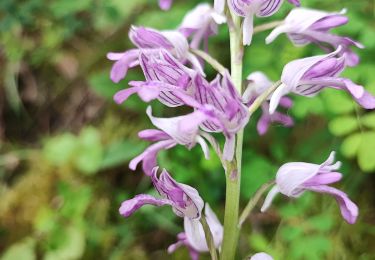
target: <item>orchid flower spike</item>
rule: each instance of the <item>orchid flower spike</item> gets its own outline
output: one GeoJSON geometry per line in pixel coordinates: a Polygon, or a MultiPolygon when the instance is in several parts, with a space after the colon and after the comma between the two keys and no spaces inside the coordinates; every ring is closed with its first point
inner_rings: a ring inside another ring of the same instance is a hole
{"type": "MultiPolygon", "coordinates": [[[[164,104],[170,107],[173,107],[185,105],[194,108],[195,112],[191,116],[179,117],[179,121],[191,126],[195,129],[196,124],[192,124],[186,119],[197,118],[194,122],[198,123],[200,128],[204,131],[209,132],[221,132],[225,135],[226,139],[223,151],[223,159],[231,161],[234,155],[235,139],[235,134],[245,127],[249,119],[249,115],[248,108],[243,104],[243,100],[234,86],[227,72],[223,78],[217,76],[213,81],[209,82],[200,74],[193,71],[185,66],[177,60],[167,50],[160,50],[158,56],[148,56],[147,53],[141,53],[140,62],[146,78],[146,82],[130,82],[131,88],[119,91],[114,98],[117,103],[122,103],[132,94],[136,93],[146,102],[157,98],[164,104]]],[[[182,142],[180,138],[177,143],[186,145],[191,142],[182,142]]],[[[171,122],[172,118],[166,121],[171,122]]],[[[175,130],[178,132],[181,128],[175,130]]]]}
{"type": "Polygon", "coordinates": [[[284,67],[281,78],[282,85],[276,89],[276,90],[272,95],[270,103],[270,114],[274,113],[282,97],[288,93],[292,93],[308,97],[313,97],[325,88],[329,87],[334,89],[343,90],[349,93],[359,105],[366,109],[375,109],[375,97],[371,94],[365,91],[364,87],[353,83],[350,79],[339,77],[340,73],[345,69],[345,61],[346,57],[338,55],[341,51],[341,46],[335,51],[326,55],[315,56],[296,60],[289,63],[284,67]]]}
{"type": "Polygon", "coordinates": [[[302,195],[306,190],[315,192],[328,194],[334,197],[339,204],[342,216],[349,224],[354,224],[358,215],[358,208],[348,197],[345,193],[335,188],[328,186],[330,184],[337,182],[342,178],[342,173],[336,172],[342,164],[339,162],[334,163],[335,156],[335,152],[331,152],[329,158],[323,163],[319,165],[310,163],[298,162],[287,163],[280,167],[276,176],[276,184],[269,192],[261,209],[262,213],[268,209],[277,193],[281,193],[287,196],[296,198],[302,195]]]}
{"type": "MultiPolygon", "coordinates": [[[[184,228],[185,232],[177,234],[177,242],[169,246],[168,253],[172,253],[181,246],[186,246],[188,249],[192,260],[199,260],[199,253],[210,252],[207,244],[203,227],[199,220],[194,219],[190,219],[186,217],[184,219],[184,228]]],[[[223,227],[215,214],[206,202],[205,209],[205,217],[208,225],[212,234],[212,235],[216,249],[220,249],[223,237],[223,227]]]]}
{"type": "Polygon", "coordinates": [[[138,164],[142,161],[143,163],[143,170],[147,175],[151,174],[152,170],[157,164],[157,156],[160,151],[163,150],[169,149],[179,144],[185,146],[190,149],[199,143],[207,159],[209,158],[209,149],[207,144],[203,138],[199,134],[199,126],[207,117],[199,110],[187,115],[170,118],[159,118],[153,116],[151,107],[149,106],[146,112],[153,124],[161,130],[150,129],[139,132],[139,137],[145,140],[157,142],[150,146],[142,153],[130,161],[129,169],[135,170],[138,164]]]}
{"type": "MultiPolygon", "coordinates": [[[[253,28],[253,18],[255,14],[258,17],[267,17],[272,15],[278,11],[283,1],[281,0],[228,0],[228,5],[232,12],[239,16],[244,17],[243,26],[242,24],[243,32],[243,45],[250,45],[252,40],[253,28]]],[[[225,0],[215,0],[215,7],[218,12],[223,12],[225,4],[225,0]]],[[[288,1],[295,5],[299,5],[299,1],[288,1]]]]}
{"type": "Polygon", "coordinates": [[[273,260],[273,257],[267,254],[268,253],[260,252],[262,253],[258,253],[254,255],[250,258],[248,259],[251,260],[273,260]]]}
{"type": "Polygon", "coordinates": [[[334,12],[330,13],[318,10],[303,8],[294,8],[285,19],[283,23],[275,28],[266,39],[267,44],[271,43],[277,37],[282,33],[286,33],[288,37],[295,46],[303,46],[309,43],[314,43],[328,52],[337,49],[340,45],[342,48],[341,53],[346,55],[346,62],[348,66],[354,66],[358,64],[359,58],[350,48],[351,46],[355,46],[359,48],[364,48],[363,45],[347,37],[343,37],[335,35],[329,32],[330,30],[345,24],[348,22],[348,18],[344,15],[346,11],[345,9],[340,12],[334,12]],[[329,44],[331,48],[327,47],[324,43],[329,44]]]}
{"type": "Polygon", "coordinates": [[[148,51],[149,56],[154,51],[158,56],[160,48],[167,50],[171,53],[179,60],[184,62],[188,61],[192,64],[194,68],[201,72],[203,71],[197,58],[193,54],[189,52],[189,45],[187,40],[184,35],[177,31],[159,31],[149,28],[132,26],[132,27],[129,33],[129,37],[132,42],[137,48],[119,53],[111,52],[107,54],[107,58],[115,62],[112,68],[110,77],[113,82],[117,83],[124,78],[127,74],[128,69],[139,65],[140,61],[139,60],[140,52],[148,51]]]}
{"type": "Polygon", "coordinates": [[[158,176],[158,167],[155,167],[152,171],[151,179],[154,186],[162,198],[156,198],[147,194],[140,194],[131,199],[123,201],[119,210],[120,214],[125,217],[128,217],[141,207],[145,205],[150,205],[159,206],[170,205],[177,216],[189,219],[199,220],[204,203],[197,190],[187,185],[175,181],[164,168],[159,177],[158,176]]]}
{"type": "Polygon", "coordinates": [[[223,15],[216,12],[210,5],[206,3],[202,3],[197,6],[192,10],[186,14],[180,26],[179,27],[179,31],[186,37],[191,37],[190,47],[193,48],[198,49],[203,41],[206,51],[208,47],[208,38],[209,36],[217,34],[218,29],[218,25],[226,22],[226,17],[223,15]]]}
{"type": "MultiPolygon", "coordinates": [[[[248,85],[243,95],[243,99],[245,103],[249,106],[253,103],[256,98],[261,95],[273,85],[273,82],[263,73],[258,71],[252,73],[247,77],[247,81],[248,85]]],[[[260,135],[265,135],[269,128],[272,123],[279,123],[286,127],[290,127],[294,125],[294,119],[288,115],[281,112],[276,111],[272,114],[270,114],[269,109],[269,100],[266,100],[261,106],[262,114],[257,124],[257,130],[260,135]]],[[[289,109],[291,108],[293,104],[292,100],[288,97],[282,97],[280,101],[280,105],[282,108],[289,109]]]]}

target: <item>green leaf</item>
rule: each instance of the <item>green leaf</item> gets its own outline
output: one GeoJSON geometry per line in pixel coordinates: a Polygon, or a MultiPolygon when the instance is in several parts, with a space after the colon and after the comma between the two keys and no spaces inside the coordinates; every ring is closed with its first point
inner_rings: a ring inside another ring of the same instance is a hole
{"type": "MultiPolygon", "coordinates": [[[[80,259],[84,253],[85,245],[85,235],[82,229],[74,226],[70,226],[65,229],[62,234],[58,234],[64,238],[61,244],[56,249],[47,252],[44,258],[46,260],[57,260],[76,259],[80,259]]],[[[18,258],[21,259],[23,258],[18,258]]]]}
{"type": "Polygon", "coordinates": [[[253,159],[246,162],[243,167],[243,172],[241,178],[241,196],[245,199],[249,199],[261,185],[270,180],[275,172],[273,165],[269,161],[264,158],[260,157],[255,157],[254,155],[253,159]]]}
{"type": "Polygon", "coordinates": [[[267,241],[266,237],[261,234],[257,233],[253,234],[249,237],[249,243],[251,247],[258,251],[266,251],[269,245],[269,241],[267,241]]]}
{"type": "Polygon", "coordinates": [[[56,0],[52,2],[50,6],[52,13],[55,17],[59,18],[76,13],[77,12],[83,11],[89,8],[92,3],[92,0],[78,0],[80,1],[72,0],[56,0]]]}
{"type": "Polygon", "coordinates": [[[68,183],[60,182],[58,188],[59,195],[63,198],[63,204],[59,212],[62,216],[76,222],[76,223],[80,223],[84,220],[83,217],[86,212],[88,206],[89,206],[92,196],[91,186],[81,184],[79,187],[72,186],[68,183]]]}
{"type": "Polygon", "coordinates": [[[74,153],[77,148],[77,138],[73,135],[69,133],[67,133],[48,139],[45,144],[43,150],[43,156],[51,163],[60,166],[67,164],[72,158],[74,153]]]}
{"type": "Polygon", "coordinates": [[[375,114],[374,112],[372,113],[367,114],[363,116],[362,116],[360,120],[361,120],[361,123],[365,126],[370,128],[375,129],[375,114]]]}
{"type": "Polygon", "coordinates": [[[361,169],[362,170],[366,172],[370,172],[375,170],[375,157],[374,153],[375,149],[375,132],[368,132],[362,134],[362,139],[358,152],[358,163],[361,169]]]}
{"type": "Polygon", "coordinates": [[[100,134],[94,127],[89,127],[82,130],[79,137],[79,148],[74,161],[77,168],[84,173],[89,174],[93,174],[97,172],[100,168],[102,163],[103,157],[103,149],[100,138],[100,134]]]}
{"type": "Polygon", "coordinates": [[[311,203],[312,195],[309,193],[305,193],[300,197],[296,200],[292,200],[288,202],[284,202],[284,205],[281,207],[279,209],[280,214],[283,218],[288,219],[299,216],[303,215],[305,211],[311,207],[311,203]]]}
{"type": "Polygon", "coordinates": [[[328,231],[332,228],[333,224],[333,220],[331,216],[323,214],[321,215],[315,216],[310,218],[308,221],[309,224],[316,229],[320,231],[328,231]]]}
{"type": "Polygon", "coordinates": [[[293,114],[294,115],[298,118],[303,118],[310,114],[322,114],[324,111],[324,106],[321,98],[317,97],[312,98],[302,97],[296,97],[295,100],[293,108],[291,110],[293,114]]]}
{"type": "Polygon", "coordinates": [[[353,158],[357,155],[361,142],[362,138],[362,134],[360,133],[355,133],[345,138],[341,145],[341,151],[344,156],[348,158],[353,158]]]}
{"type": "Polygon", "coordinates": [[[35,249],[36,241],[32,238],[28,237],[19,242],[14,244],[9,248],[7,249],[3,255],[2,254],[1,260],[16,260],[20,259],[25,260],[35,260],[36,258],[35,249]]]}
{"type": "Polygon", "coordinates": [[[286,241],[292,241],[296,239],[297,239],[303,235],[303,229],[299,227],[289,226],[284,226],[280,229],[281,235],[286,241]]]}
{"type": "Polygon", "coordinates": [[[339,117],[335,119],[329,123],[329,128],[332,133],[337,136],[342,136],[348,134],[352,132],[358,128],[358,124],[357,119],[351,116],[342,116],[344,117],[339,117]]]}
{"type": "Polygon", "coordinates": [[[39,233],[46,233],[50,232],[55,228],[57,224],[56,220],[56,216],[55,212],[51,209],[47,207],[43,207],[38,211],[37,215],[34,220],[34,229],[39,233]]]}
{"type": "Polygon", "coordinates": [[[119,86],[110,80],[109,71],[101,72],[97,72],[91,76],[90,75],[89,81],[90,85],[94,90],[95,92],[101,96],[106,98],[112,100],[115,93],[120,90],[119,86]]]}
{"type": "Polygon", "coordinates": [[[326,107],[328,111],[329,111],[336,114],[343,114],[352,112],[355,108],[355,104],[351,99],[347,93],[345,93],[332,89],[326,89],[320,94],[323,98],[326,107]]]}
{"type": "Polygon", "coordinates": [[[309,259],[314,260],[325,259],[325,254],[328,253],[331,247],[331,241],[327,238],[321,235],[310,235],[302,239],[296,240],[291,243],[291,257],[288,259],[309,259]]]}

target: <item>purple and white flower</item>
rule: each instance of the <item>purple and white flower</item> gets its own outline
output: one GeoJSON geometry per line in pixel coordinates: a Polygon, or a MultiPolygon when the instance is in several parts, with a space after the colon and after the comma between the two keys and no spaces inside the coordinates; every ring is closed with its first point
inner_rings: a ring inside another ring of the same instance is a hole
{"type": "Polygon", "coordinates": [[[160,118],[152,116],[152,111],[151,107],[148,107],[146,112],[153,124],[161,130],[150,129],[139,132],[139,137],[145,140],[156,142],[150,146],[142,153],[133,159],[131,161],[129,165],[130,169],[135,170],[138,164],[142,161],[143,171],[148,175],[150,175],[152,170],[157,164],[157,155],[160,151],[169,149],[179,144],[185,146],[190,149],[199,143],[207,159],[209,158],[209,149],[204,139],[199,134],[199,126],[207,117],[199,110],[187,115],[170,118],[160,118]]]}
{"type": "MultiPolygon", "coordinates": [[[[199,220],[191,219],[184,217],[184,232],[177,235],[177,242],[169,246],[168,253],[172,253],[181,246],[186,246],[188,249],[192,260],[199,260],[199,253],[210,252],[207,244],[203,227],[199,220]]],[[[220,249],[223,237],[223,227],[215,214],[206,202],[205,209],[205,217],[213,238],[216,249],[220,249]]]]}
{"type": "MultiPolygon", "coordinates": [[[[235,135],[236,133],[245,127],[249,119],[249,113],[247,108],[243,103],[242,99],[232,83],[228,74],[226,74],[220,82],[220,75],[210,83],[205,80],[201,75],[197,74],[194,80],[193,96],[197,102],[201,105],[203,109],[206,107],[212,109],[209,115],[209,111],[205,113],[211,117],[200,126],[205,132],[221,132],[225,135],[226,139],[223,151],[223,159],[230,161],[234,157],[235,135]]],[[[194,108],[200,109],[200,105],[194,108]]]]}
{"type": "MultiPolygon", "coordinates": [[[[283,0],[228,0],[228,5],[232,12],[239,16],[244,17],[243,26],[243,45],[250,45],[252,40],[253,28],[253,23],[254,15],[258,17],[267,17],[272,15],[279,10],[283,0]]],[[[225,0],[215,0],[215,9],[221,14],[224,10],[225,4],[225,0]]],[[[299,1],[291,0],[289,2],[295,5],[299,5],[299,1]]]]}
{"type": "MultiPolygon", "coordinates": [[[[190,117],[186,116],[186,125],[191,124],[189,120],[194,117],[198,116],[196,121],[205,132],[221,132],[225,135],[226,139],[223,151],[223,160],[230,160],[234,157],[235,134],[245,126],[249,119],[248,109],[243,103],[242,99],[232,83],[228,74],[221,79],[220,75],[211,82],[208,82],[202,75],[193,71],[185,66],[177,60],[165,50],[160,50],[158,58],[150,58],[145,54],[141,53],[141,65],[146,78],[146,82],[130,82],[131,88],[119,91],[114,98],[117,103],[122,103],[132,94],[137,93],[143,100],[147,102],[153,99],[157,98],[164,104],[171,107],[186,105],[195,109],[194,115],[190,117]]],[[[179,122],[185,117],[179,117],[179,122]]],[[[170,118],[166,122],[172,122],[170,118]]],[[[197,124],[193,124],[195,128],[197,124]]]]}
{"type": "Polygon", "coordinates": [[[179,30],[186,38],[191,37],[190,47],[197,49],[200,47],[202,40],[204,43],[205,49],[207,50],[209,36],[217,34],[218,29],[218,25],[226,22],[225,16],[216,12],[210,5],[206,3],[202,3],[197,6],[192,10],[186,14],[180,26],[179,25],[179,30]]]}
{"type": "MultiPolygon", "coordinates": [[[[263,93],[270,88],[273,84],[264,73],[260,72],[252,72],[247,78],[248,85],[243,95],[243,100],[247,105],[251,105],[254,100],[263,93]]],[[[281,124],[286,127],[290,127],[294,125],[294,120],[289,115],[276,111],[272,114],[270,114],[269,109],[269,100],[268,100],[261,104],[262,114],[257,124],[257,130],[260,135],[264,135],[268,130],[270,125],[275,122],[281,124]]],[[[288,97],[282,97],[280,101],[280,107],[287,109],[291,108],[293,104],[292,100],[288,97]]]]}
{"type": "Polygon", "coordinates": [[[284,67],[281,78],[282,85],[276,89],[276,90],[272,95],[270,103],[270,114],[274,113],[282,97],[287,94],[292,93],[308,97],[313,97],[325,88],[327,87],[346,91],[351,94],[355,101],[361,106],[366,109],[375,109],[375,97],[369,93],[361,86],[354,83],[350,80],[346,78],[338,77],[346,67],[345,56],[338,55],[341,51],[340,46],[336,51],[326,55],[315,56],[296,60],[289,63],[284,67]]]}
{"type": "Polygon", "coordinates": [[[282,33],[286,33],[288,37],[295,46],[303,46],[309,43],[314,43],[326,51],[329,52],[336,49],[341,45],[341,53],[346,55],[346,62],[348,66],[354,66],[358,64],[360,58],[349,47],[355,46],[359,48],[364,48],[363,45],[347,37],[335,35],[329,32],[330,30],[348,23],[348,19],[345,15],[346,10],[331,13],[318,10],[303,8],[294,8],[285,19],[283,23],[275,28],[266,39],[266,43],[269,44],[282,33]]]}
{"type": "Polygon", "coordinates": [[[286,195],[286,196],[296,198],[300,196],[306,191],[312,191],[327,194],[333,196],[339,204],[342,216],[349,224],[354,224],[358,215],[358,208],[348,197],[346,193],[327,185],[337,182],[342,178],[342,174],[336,171],[340,168],[341,164],[339,161],[334,164],[335,154],[333,151],[327,160],[323,163],[319,165],[310,163],[298,162],[287,163],[280,167],[276,176],[276,184],[269,192],[261,209],[262,212],[266,211],[271,204],[275,196],[279,193],[286,195]]]}
{"type": "Polygon", "coordinates": [[[131,199],[123,201],[119,210],[120,214],[125,217],[128,217],[141,207],[145,205],[150,205],[159,206],[170,205],[177,216],[189,219],[199,220],[204,203],[197,190],[187,185],[175,181],[164,168],[159,177],[158,176],[158,167],[155,167],[152,171],[151,179],[154,186],[162,198],[156,198],[147,194],[140,194],[131,199]]]}
{"type": "Polygon", "coordinates": [[[196,69],[201,72],[203,71],[198,59],[193,54],[189,52],[189,45],[187,40],[184,35],[177,31],[159,31],[149,28],[132,26],[132,27],[129,33],[129,37],[132,42],[137,48],[129,50],[124,52],[118,53],[111,52],[106,55],[109,60],[115,61],[111,71],[111,80],[117,83],[125,77],[129,68],[132,68],[140,64],[139,57],[141,52],[147,52],[149,56],[153,53],[158,56],[160,48],[167,50],[179,60],[183,62],[189,61],[193,66],[196,69]]]}
{"type": "Polygon", "coordinates": [[[159,101],[170,107],[175,107],[184,105],[184,102],[178,96],[184,93],[186,93],[191,86],[192,78],[196,73],[196,72],[186,67],[167,51],[162,49],[161,49],[156,52],[152,51],[141,51],[139,57],[140,64],[146,79],[146,82],[135,82],[133,81],[128,84],[133,87],[119,91],[115,94],[114,99],[116,103],[121,104],[131,95],[136,93],[146,102],[158,98],[159,101]]]}

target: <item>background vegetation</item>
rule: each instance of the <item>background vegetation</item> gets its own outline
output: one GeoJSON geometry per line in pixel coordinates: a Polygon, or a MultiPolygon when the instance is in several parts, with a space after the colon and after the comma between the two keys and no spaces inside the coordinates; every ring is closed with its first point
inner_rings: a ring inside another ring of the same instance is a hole
{"type": "MultiPolygon", "coordinates": [[[[122,106],[115,105],[111,97],[116,91],[127,86],[125,81],[115,85],[109,80],[110,62],[104,57],[108,51],[121,51],[133,47],[126,36],[131,24],[148,26],[160,29],[173,29],[179,24],[186,11],[193,8],[200,0],[176,1],[171,11],[165,14],[157,6],[156,0],[125,1],[121,0],[0,0],[0,253],[2,260],[60,259],[187,259],[187,250],[181,249],[169,257],[166,252],[167,246],[175,241],[175,235],[182,230],[182,221],[173,215],[168,207],[162,208],[144,207],[130,219],[119,217],[118,210],[121,201],[141,192],[154,192],[149,181],[140,171],[133,172],[128,169],[127,163],[148,144],[137,139],[137,132],[151,125],[144,113],[146,106],[135,96],[122,106]]],[[[344,181],[337,186],[347,191],[360,208],[360,216],[357,224],[351,226],[342,221],[336,202],[329,197],[309,193],[294,201],[279,197],[269,213],[261,214],[256,210],[249,219],[241,236],[240,252],[242,257],[254,252],[266,251],[278,259],[374,259],[375,210],[374,205],[375,139],[375,112],[363,111],[344,93],[326,90],[319,97],[312,99],[293,97],[296,105],[288,112],[296,119],[296,126],[290,130],[274,124],[266,136],[259,138],[255,130],[256,117],[246,129],[242,189],[242,205],[262,183],[272,178],[280,165],[289,161],[308,161],[321,163],[333,149],[339,151],[339,159],[343,161],[344,181]]],[[[346,75],[375,94],[375,3],[370,0],[303,0],[303,5],[333,11],[347,7],[351,23],[337,30],[362,42],[367,48],[359,51],[362,61],[360,66],[347,69],[346,75]]],[[[224,200],[224,176],[217,158],[206,162],[198,148],[191,151],[179,147],[160,155],[160,165],[167,168],[178,180],[196,187],[204,199],[208,201],[222,220],[224,200]]],[[[284,35],[274,43],[266,47],[264,43],[266,32],[255,36],[253,45],[245,52],[245,75],[255,70],[263,70],[276,81],[284,64],[293,59],[319,53],[316,47],[294,48],[284,35]]],[[[218,36],[212,39],[210,53],[225,64],[229,65],[228,35],[224,26],[218,36]]],[[[292,6],[285,4],[280,12],[272,18],[255,20],[257,24],[284,17],[292,6]]],[[[156,115],[174,116],[156,102],[153,106],[156,115]]],[[[139,69],[129,72],[127,80],[143,78],[139,69]]],[[[209,71],[209,77],[214,77],[214,71],[209,71]]]]}

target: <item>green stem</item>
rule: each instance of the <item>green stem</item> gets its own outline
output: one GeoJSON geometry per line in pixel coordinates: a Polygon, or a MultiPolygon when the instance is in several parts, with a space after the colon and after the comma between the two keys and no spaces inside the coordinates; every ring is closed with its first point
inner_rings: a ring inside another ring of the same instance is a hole
{"type": "Polygon", "coordinates": [[[278,81],[276,82],[264,92],[259,96],[254,101],[249,108],[250,117],[253,114],[269,96],[282,84],[281,81],[278,81]]]}
{"type": "Polygon", "coordinates": [[[227,70],[225,67],[214,58],[207,53],[201,50],[195,49],[189,49],[191,50],[189,51],[198,56],[204,60],[209,64],[218,72],[223,75],[224,75],[227,70]]]}
{"type": "Polygon", "coordinates": [[[268,30],[272,29],[284,23],[284,21],[275,21],[267,23],[257,26],[255,26],[253,32],[254,34],[268,30]]]}
{"type": "MultiPolygon", "coordinates": [[[[241,168],[242,156],[243,134],[243,130],[237,133],[236,151],[235,159],[231,162],[227,162],[226,173],[226,198],[225,203],[224,226],[224,234],[222,246],[221,257],[222,260],[231,260],[235,258],[237,248],[239,231],[238,226],[239,205],[240,193],[241,168]]],[[[242,68],[243,60],[242,62],[243,50],[240,27],[240,18],[234,15],[233,16],[233,24],[229,27],[230,33],[231,65],[231,76],[233,83],[240,94],[242,94],[242,68]]]]}
{"type": "Polygon", "coordinates": [[[202,225],[204,230],[205,236],[209,250],[211,257],[212,260],[218,260],[218,258],[215,246],[213,237],[210,229],[206,220],[205,216],[202,215],[200,219],[200,221],[202,225]]]}
{"type": "Polygon", "coordinates": [[[260,199],[263,194],[273,185],[274,185],[275,181],[273,180],[264,184],[257,190],[255,194],[249,201],[247,205],[243,211],[239,219],[239,227],[240,229],[243,223],[247,218],[250,214],[252,210],[256,205],[260,199]]]}

